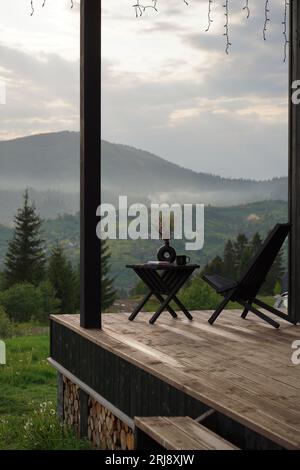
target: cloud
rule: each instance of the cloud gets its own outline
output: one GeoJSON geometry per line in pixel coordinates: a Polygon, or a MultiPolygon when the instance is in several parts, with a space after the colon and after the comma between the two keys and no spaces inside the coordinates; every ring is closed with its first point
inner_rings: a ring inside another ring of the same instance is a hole
{"type": "MultiPolygon", "coordinates": [[[[262,38],[264,11],[262,0],[251,0],[252,15],[248,21],[238,0],[230,1],[230,39],[232,43],[229,56],[224,54],[224,8],[216,2],[213,6],[213,22],[208,33],[204,32],[207,25],[207,0],[192,1],[188,7],[180,0],[160,1],[159,14],[149,10],[142,18],[136,19],[131,4],[123,0],[103,1],[102,125],[103,139],[133,145],[158,154],[169,160],[192,169],[225,175],[264,178],[287,173],[287,65],[283,65],[282,0],[273,0],[266,43],[262,38]]],[[[11,38],[0,44],[0,80],[5,81],[7,88],[7,105],[0,108],[0,138],[68,129],[77,130],[79,126],[79,75],[78,40],[78,8],[69,16],[69,4],[53,0],[48,6],[49,10],[38,9],[38,16],[31,20],[33,27],[26,16],[26,35],[22,28],[21,15],[17,22],[21,30],[16,33],[15,24],[6,22],[4,38],[11,38]]]]}
{"type": "Polygon", "coordinates": [[[0,78],[6,85],[6,105],[1,107],[0,122],[1,127],[0,136],[4,138],[42,132],[54,131],[66,129],[78,130],[79,122],[79,66],[78,62],[67,61],[58,55],[42,53],[38,55],[29,54],[15,49],[0,45],[1,68],[0,78]]]}

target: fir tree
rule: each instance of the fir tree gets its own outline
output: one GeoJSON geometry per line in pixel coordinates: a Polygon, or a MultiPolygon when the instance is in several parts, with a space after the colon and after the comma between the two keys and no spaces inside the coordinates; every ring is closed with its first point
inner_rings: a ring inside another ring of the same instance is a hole
{"type": "MultiPolygon", "coordinates": [[[[204,267],[203,272],[208,275],[213,274],[220,274],[227,278],[236,279],[240,279],[248,267],[252,260],[257,254],[263,243],[259,233],[255,233],[250,242],[244,234],[239,234],[233,244],[229,239],[226,243],[223,254],[223,258],[217,256],[204,267]]],[[[275,286],[280,282],[284,274],[283,259],[283,251],[281,250],[277,256],[267,276],[267,278],[261,289],[261,294],[273,294],[275,286]]]]}
{"type": "Polygon", "coordinates": [[[223,261],[221,257],[219,256],[217,256],[204,267],[203,272],[208,275],[215,274],[222,274],[223,270],[223,261]]]}
{"type": "Polygon", "coordinates": [[[8,249],[4,263],[5,267],[4,271],[5,285],[8,288],[17,283],[29,283],[36,285],[43,280],[45,272],[45,264],[44,241],[41,237],[41,232],[42,220],[36,211],[35,205],[29,203],[28,189],[24,194],[24,200],[23,207],[18,210],[14,220],[14,232],[12,240],[9,242],[8,249]]]}
{"type": "Polygon", "coordinates": [[[236,264],[235,252],[233,244],[231,240],[228,240],[225,246],[224,250],[222,268],[222,275],[230,279],[235,279],[236,277],[236,272],[235,268],[236,264]]]}
{"type": "MultiPolygon", "coordinates": [[[[280,282],[284,273],[283,264],[283,252],[284,251],[280,250],[268,274],[265,282],[262,286],[260,293],[265,294],[273,294],[276,283],[280,282]]],[[[257,254],[263,243],[260,236],[257,232],[251,241],[252,253],[253,258],[257,254]]]]}
{"type": "Polygon", "coordinates": [[[101,243],[101,310],[105,310],[112,305],[116,297],[116,292],[113,286],[113,280],[110,278],[109,273],[110,267],[109,262],[110,256],[109,248],[106,240],[102,240],[101,243]]]}
{"type": "Polygon", "coordinates": [[[256,256],[256,255],[260,249],[263,243],[259,233],[257,232],[256,232],[253,237],[250,244],[251,248],[252,255],[253,257],[256,256]]]}
{"type": "Polygon", "coordinates": [[[48,278],[54,288],[56,293],[56,297],[60,302],[60,311],[63,313],[74,313],[76,309],[76,283],[75,274],[73,270],[71,262],[67,258],[62,247],[57,242],[56,247],[52,248],[51,255],[49,259],[48,270],[48,278]]]}
{"type": "Polygon", "coordinates": [[[236,259],[235,266],[235,277],[239,279],[242,275],[251,258],[251,250],[250,250],[247,237],[243,234],[239,234],[236,239],[235,244],[234,242],[235,261],[236,259]]]}

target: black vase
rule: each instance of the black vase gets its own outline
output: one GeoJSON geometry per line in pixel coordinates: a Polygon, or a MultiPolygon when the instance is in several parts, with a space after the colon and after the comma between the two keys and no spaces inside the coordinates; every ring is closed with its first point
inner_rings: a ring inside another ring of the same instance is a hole
{"type": "Polygon", "coordinates": [[[169,245],[169,240],[164,240],[165,244],[161,247],[159,249],[157,253],[157,259],[160,261],[165,261],[172,263],[175,261],[176,257],[176,252],[174,248],[169,245]]]}

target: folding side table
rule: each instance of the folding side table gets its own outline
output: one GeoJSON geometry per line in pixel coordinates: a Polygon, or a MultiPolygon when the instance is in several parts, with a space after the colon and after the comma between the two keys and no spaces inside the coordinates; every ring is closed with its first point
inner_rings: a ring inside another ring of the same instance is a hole
{"type": "Polygon", "coordinates": [[[136,307],[129,318],[130,321],[134,320],[138,314],[145,305],[152,295],[154,295],[160,303],[160,306],[148,322],[153,325],[157,319],[164,310],[167,310],[173,318],[177,318],[177,315],[170,305],[173,300],[190,321],[193,317],[176,295],[180,289],[185,283],[195,270],[199,268],[200,266],[196,264],[177,265],[173,264],[155,264],[147,263],[145,264],[139,264],[127,265],[126,267],[134,270],[135,272],[149,289],[149,291],[142,300],[136,307]]]}

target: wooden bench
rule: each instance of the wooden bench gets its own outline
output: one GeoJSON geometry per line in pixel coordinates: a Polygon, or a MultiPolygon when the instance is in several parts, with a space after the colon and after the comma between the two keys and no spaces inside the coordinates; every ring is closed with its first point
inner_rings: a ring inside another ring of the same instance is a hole
{"type": "Polygon", "coordinates": [[[154,441],[167,450],[238,450],[238,448],[202,425],[198,423],[189,417],[137,417],[134,419],[137,435],[140,430],[154,441]]]}

